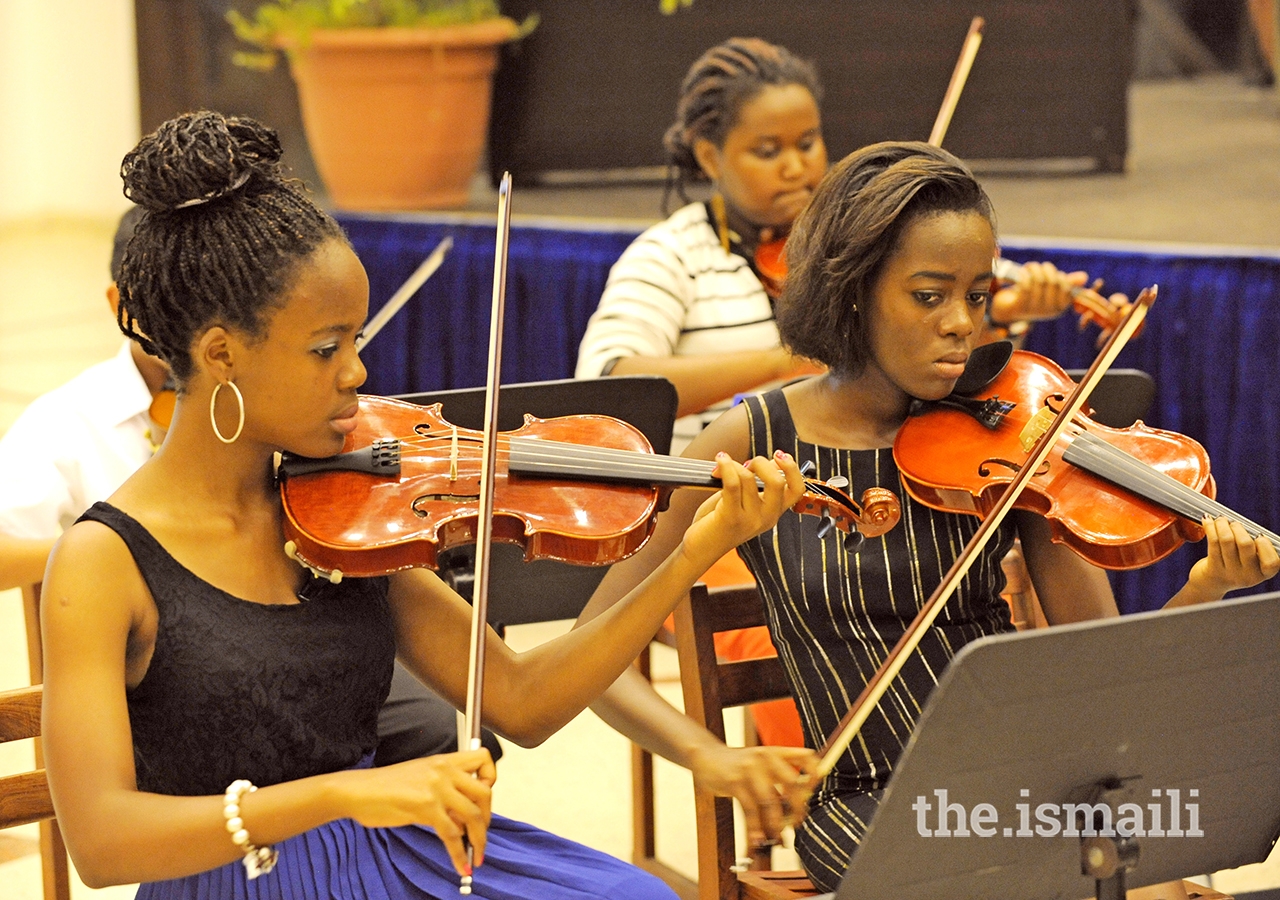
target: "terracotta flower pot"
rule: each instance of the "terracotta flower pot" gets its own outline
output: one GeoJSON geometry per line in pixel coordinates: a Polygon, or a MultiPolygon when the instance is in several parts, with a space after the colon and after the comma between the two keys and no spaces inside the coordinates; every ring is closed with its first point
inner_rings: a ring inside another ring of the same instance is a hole
{"type": "Polygon", "coordinates": [[[492,80],[499,45],[513,38],[518,28],[510,19],[498,19],[471,25],[426,29],[392,28],[318,29],[312,32],[308,44],[290,51],[290,66],[298,88],[301,111],[313,158],[335,206],[349,209],[388,210],[464,207],[484,146],[490,110],[492,80]]]}

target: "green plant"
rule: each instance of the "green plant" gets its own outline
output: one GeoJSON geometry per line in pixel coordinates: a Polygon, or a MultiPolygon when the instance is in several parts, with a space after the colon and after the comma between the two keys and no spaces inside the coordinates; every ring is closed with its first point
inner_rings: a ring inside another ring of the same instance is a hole
{"type": "MultiPolygon", "coordinates": [[[[237,10],[230,10],[225,16],[239,39],[261,49],[255,52],[237,52],[233,59],[237,64],[251,68],[269,69],[275,66],[279,49],[305,47],[313,30],[332,28],[367,28],[390,27],[421,28],[443,27],[487,21],[503,18],[497,0],[264,0],[248,18],[237,10]]],[[[512,41],[521,38],[537,27],[537,15],[532,15],[513,29],[512,41]]]]}

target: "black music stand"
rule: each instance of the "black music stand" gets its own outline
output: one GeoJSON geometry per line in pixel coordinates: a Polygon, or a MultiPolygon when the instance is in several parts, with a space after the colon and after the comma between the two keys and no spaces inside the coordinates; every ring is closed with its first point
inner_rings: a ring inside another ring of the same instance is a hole
{"type": "MultiPolygon", "coordinates": [[[[1059,804],[1048,820],[1065,824],[1067,803],[1107,804],[1114,814],[1127,802],[1142,808],[1145,828],[1153,827],[1150,805],[1161,809],[1161,829],[1168,833],[1175,805],[1183,836],[1136,837],[1136,861],[1120,878],[1133,888],[1265,860],[1280,829],[1280,593],[1000,636],[974,642],[956,655],[935,689],[896,768],[868,832],[835,894],[836,900],[1041,900],[1125,896],[1114,878],[1099,880],[1082,875],[1082,842],[1103,853],[1112,842],[1078,836],[1038,836],[1040,804],[1059,804]],[[940,792],[964,810],[969,836],[958,836],[958,807],[939,820],[940,792]],[[979,826],[992,834],[980,837],[971,814],[983,802],[994,806],[995,821],[984,811],[979,826]],[[1184,834],[1196,825],[1202,836],[1184,834]]],[[[1119,846],[1116,856],[1124,861],[1134,848],[1119,846]]]]}
{"type": "MultiPolygon", "coordinates": [[[[1116,428],[1127,428],[1147,413],[1155,396],[1155,386],[1153,378],[1145,371],[1129,368],[1107,370],[1087,400],[1092,410],[1089,417],[1101,424],[1116,428]]],[[[1070,369],[1066,372],[1074,381],[1080,381],[1087,370],[1081,369],[1070,369]]]]}
{"type": "MultiPolygon", "coordinates": [[[[677,404],[676,388],[666,379],[658,376],[614,376],[588,380],[570,379],[500,386],[498,428],[506,432],[522,426],[526,412],[543,419],[569,415],[602,414],[627,421],[644,433],[657,454],[669,452],[677,404]]],[[[547,560],[524,561],[522,549],[512,544],[494,543],[491,561],[488,619],[501,633],[501,626],[577,618],[609,567],[605,566],[579,566],[547,560]]],[[[485,388],[469,388],[402,395],[398,399],[423,405],[441,402],[443,418],[459,427],[480,430],[484,425],[485,388]]],[[[464,597],[471,597],[475,552],[472,544],[440,554],[439,574],[464,597]]]]}

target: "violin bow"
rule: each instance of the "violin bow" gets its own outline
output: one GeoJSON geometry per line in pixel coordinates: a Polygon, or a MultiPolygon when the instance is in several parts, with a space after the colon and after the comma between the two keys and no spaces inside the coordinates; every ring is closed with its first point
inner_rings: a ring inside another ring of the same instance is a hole
{"type": "MultiPolygon", "coordinates": [[[[483,438],[480,477],[469,655],[468,684],[463,730],[459,742],[461,751],[481,748],[482,694],[487,628],[487,602],[492,544],[493,517],[498,439],[498,408],[505,291],[510,225],[511,175],[504,172],[498,191],[499,199],[485,412],[485,429],[483,438]]],[[[471,894],[472,875],[462,877],[460,893],[471,894]]],[[[472,862],[473,847],[467,843],[468,865],[472,862]]]]}
{"type": "Polygon", "coordinates": [[[371,341],[417,291],[439,268],[453,243],[452,236],[445,236],[435,248],[366,325],[356,343],[356,350],[360,351],[371,341]]]}
{"type": "Polygon", "coordinates": [[[982,16],[975,16],[971,23],[935,121],[928,140],[929,144],[937,147],[941,146],[983,37],[985,22],[982,16]]]}
{"type": "Polygon", "coordinates": [[[1088,397],[1126,343],[1139,328],[1158,290],[1154,285],[1142,292],[1058,413],[1050,420],[1033,421],[1041,431],[1027,458],[996,504],[966,545],[929,599],[862,692],[821,751],[818,765],[812,774],[817,778],[825,777],[848,747],[941,610],[1008,513],[1025,487],[1046,460],[1057,440],[1080,411],[1088,397]]]}

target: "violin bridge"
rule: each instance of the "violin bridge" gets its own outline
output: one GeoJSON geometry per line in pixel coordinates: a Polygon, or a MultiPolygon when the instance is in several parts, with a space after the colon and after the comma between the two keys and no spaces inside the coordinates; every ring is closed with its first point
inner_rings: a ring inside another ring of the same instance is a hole
{"type": "Polygon", "coordinates": [[[1019,439],[1024,452],[1031,452],[1039,438],[1049,429],[1055,418],[1055,412],[1046,405],[1038,411],[1026,424],[1020,433],[1019,439]]]}
{"type": "Polygon", "coordinates": [[[450,465],[449,470],[449,481],[456,481],[458,477],[458,429],[456,425],[451,425],[450,465]]]}

